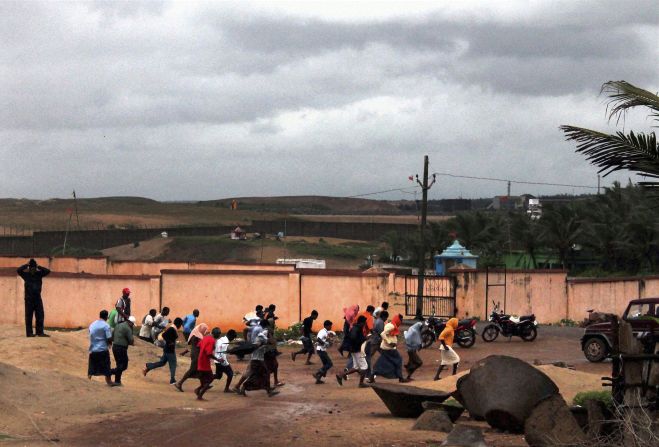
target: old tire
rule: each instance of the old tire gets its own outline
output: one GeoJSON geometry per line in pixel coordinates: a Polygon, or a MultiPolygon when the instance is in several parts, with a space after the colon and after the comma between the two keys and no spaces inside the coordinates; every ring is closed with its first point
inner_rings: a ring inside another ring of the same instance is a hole
{"type": "Polygon", "coordinates": [[[484,342],[493,342],[498,337],[499,333],[499,329],[494,325],[490,324],[485,327],[481,335],[484,342]]]}
{"type": "Polygon", "coordinates": [[[435,335],[432,330],[428,329],[424,329],[421,334],[422,344],[422,348],[426,349],[430,347],[435,341],[435,335]]]}
{"type": "Polygon", "coordinates": [[[531,327],[525,330],[524,334],[520,336],[525,342],[530,342],[534,341],[537,337],[537,329],[535,326],[531,326],[531,327]]]}
{"type": "Polygon", "coordinates": [[[584,345],[583,351],[586,358],[588,360],[595,363],[603,361],[607,357],[608,353],[608,348],[603,340],[599,338],[589,338],[584,345]]]}
{"type": "Polygon", "coordinates": [[[460,331],[457,335],[456,340],[458,345],[464,348],[469,348],[474,345],[476,338],[476,332],[472,329],[467,329],[460,331]]]}

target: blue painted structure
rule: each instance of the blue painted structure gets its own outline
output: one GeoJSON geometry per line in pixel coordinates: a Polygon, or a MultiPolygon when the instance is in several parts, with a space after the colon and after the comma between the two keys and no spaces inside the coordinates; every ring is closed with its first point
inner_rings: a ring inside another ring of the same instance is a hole
{"type": "Polygon", "coordinates": [[[446,275],[449,268],[458,264],[463,264],[471,268],[476,268],[477,264],[478,256],[471,253],[456,240],[440,254],[434,256],[435,268],[437,275],[446,275]]]}

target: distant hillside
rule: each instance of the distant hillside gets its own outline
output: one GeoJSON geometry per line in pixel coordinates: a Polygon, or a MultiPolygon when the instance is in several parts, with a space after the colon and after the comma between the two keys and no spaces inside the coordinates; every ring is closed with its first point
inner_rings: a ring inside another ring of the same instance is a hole
{"type": "Polygon", "coordinates": [[[321,196],[280,196],[278,197],[248,197],[232,198],[209,201],[198,203],[229,208],[233,200],[237,201],[239,210],[244,210],[285,214],[369,214],[373,215],[380,214],[401,214],[401,210],[392,202],[368,199],[321,196]]]}
{"type": "Polygon", "coordinates": [[[256,218],[268,219],[278,216],[265,213],[255,213],[241,210],[233,211],[227,208],[198,203],[168,203],[140,197],[103,197],[101,198],[80,198],[76,203],[71,199],[30,200],[26,199],[0,199],[0,235],[13,234],[28,234],[33,230],[62,230],[66,228],[72,211],[71,228],[78,229],[78,219],[81,229],[131,228],[191,225],[214,225],[245,224],[256,218]],[[77,217],[74,211],[77,207],[77,217]]]}

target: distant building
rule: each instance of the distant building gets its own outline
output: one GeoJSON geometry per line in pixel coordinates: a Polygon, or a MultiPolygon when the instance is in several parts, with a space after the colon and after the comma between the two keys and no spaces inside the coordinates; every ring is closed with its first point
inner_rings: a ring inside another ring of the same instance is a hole
{"type": "Polygon", "coordinates": [[[477,268],[477,261],[479,257],[473,254],[463,246],[456,239],[451,246],[447,247],[442,253],[434,256],[436,275],[445,275],[450,268],[463,265],[468,268],[477,268]]]}
{"type": "Polygon", "coordinates": [[[528,194],[523,194],[519,196],[495,196],[492,200],[492,202],[488,208],[488,209],[501,210],[528,210],[530,201],[536,199],[536,197],[532,195],[528,194]]]}
{"type": "Polygon", "coordinates": [[[236,240],[246,240],[247,238],[247,233],[242,229],[238,226],[231,233],[231,239],[236,240]]]}
{"type": "Polygon", "coordinates": [[[295,265],[296,268],[323,269],[327,268],[326,267],[326,260],[310,259],[297,259],[285,258],[281,258],[276,260],[276,264],[291,265],[295,265]]]}

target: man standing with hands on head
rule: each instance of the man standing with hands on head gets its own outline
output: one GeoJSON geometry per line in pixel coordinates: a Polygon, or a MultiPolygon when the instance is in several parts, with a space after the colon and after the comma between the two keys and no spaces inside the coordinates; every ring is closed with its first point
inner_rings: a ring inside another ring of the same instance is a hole
{"type": "Polygon", "coordinates": [[[42,278],[49,274],[50,270],[44,267],[38,265],[34,259],[30,259],[28,263],[21,266],[17,269],[17,273],[24,281],[25,295],[24,293],[25,305],[25,315],[26,337],[35,337],[32,328],[32,324],[33,314],[36,321],[36,336],[41,337],[50,337],[44,331],[44,310],[41,296],[42,284],[42,278]]]}

